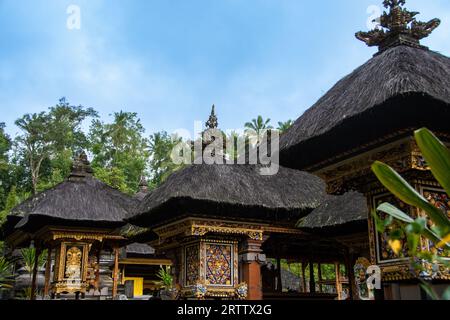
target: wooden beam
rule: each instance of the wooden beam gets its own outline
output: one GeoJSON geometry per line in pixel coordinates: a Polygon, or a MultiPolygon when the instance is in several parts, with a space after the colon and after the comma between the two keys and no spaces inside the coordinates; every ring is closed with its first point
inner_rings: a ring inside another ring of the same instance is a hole
{"type": "Polygon", "coordinates": [[[47,250],[47,257],[46,264],[45,277],[44,296],[44,300],[49,295],[50,283],[51,268],[52,258],[52,249],[50,246],[47,250]]]}
{"type": "Polygon", "coordinates": [[[148,258],[125,258],[119,260],[119,264],[122,265],[139,265],[164,266],[171,266],[173,265],[172,260],[168,259],[148,258]]]}
{"type": "Polygon", "coordinates": [[[117,295],[118,280],[118,276],[119,270],[118,272],[119,260],[119,248],[115,247],[117,248],[112,249],[114,250],[115,259],[114,260],[113,279],[112,298],[115,299],[117,295]]]}

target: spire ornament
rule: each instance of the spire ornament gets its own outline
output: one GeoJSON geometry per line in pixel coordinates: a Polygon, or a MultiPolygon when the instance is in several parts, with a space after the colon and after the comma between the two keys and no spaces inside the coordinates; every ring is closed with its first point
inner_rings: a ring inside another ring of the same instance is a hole
{"type": "MultiPolygon", "coordinates": [[[[372,30],[368,32],[359,32],[355,34],[356,38],[364,42],[369,46],[378,46],[380,53],[392,47],[401,45],[405,45],[417,48],[427,48],[420,44],[420,40],[427,37],[439,26],[441,21],[438,19],[434,19],[427,22],[423,22],[417,21],[415,17],[420,13],[418,12],[412,12],[403,7],[407,0],[384,0],[383,4],[385,8],[389,9],[389,12],[384,12],[379,21],[381,28],[372,30]]],[[[377,18],[374,22],[379,20],[377,18]]]]}
{"type": "Polygon", "coordinates": [[[217,117],[215,113],[215,105],[213,105],[212,108],[211,113],[207,122],[206,123],[206,127],[209,129],[214,129],[218,128],[218,121],[217,117]]]}
{"type": "Polygon", "coordinates": [[[69,180],[74,180],[85,177],[90,176],[94,173],[90,165],[87,155],[84,151],[79,151],[78,153],[73,160],[71,171],[71,173],[69,177],[69,180]]]}

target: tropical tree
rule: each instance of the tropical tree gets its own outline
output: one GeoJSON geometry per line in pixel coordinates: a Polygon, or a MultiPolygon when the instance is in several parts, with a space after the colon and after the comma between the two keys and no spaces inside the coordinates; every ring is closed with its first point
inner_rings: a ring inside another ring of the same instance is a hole
{"type": "Polygon", "coordinates": [[[288,120],[284,122],[278,122],[278,127],[277,129],[280,133],[281,134],[285,132],[290,128],[292,127],[293,123],[293,121],[292,120],[288,120]]]}
{"type": "Polygon", "coordinates": [[[259,144],[264,133],[266,129],[267,130],[273,129],[273,128],[270,124],[271,119],[264,120],[262,116],[259,115],[256,119],[252,119],[252,121],[248,122],[244,125],[246,129],[245,131],[248,137],[249,137],[250,143],[254,145],[259,144]]]}
{"type": "MultiPolygon", "coordinates": [[[[392,193],[405,203],[421,210],[427,215],[415,219],[389,203],[383,203],[377,209],[389,215],[401,224],[401,230],[395,228],[391,233],[391,239],[389,243],[393,251],[399,254],[401,246],[401,237],[406,235],[408,245],[409,255],[414,258],[413,263],[417,269],[427,272],[419,262],[426,262],[431,265],[440,264],[450,268],[450,262],[445,258],[450,252],[450,224],[449,213],[445,212],[428,201],[393,169],[384,163],[377,162],[372,165],[373,171],[382,184],[392,193]],[[425,237],[431,242],[432,252],[418,250],[421,237],[425,237]]],[[[433,175],[450,197],[450,150],[427,129],[421,129],[415,132],[415,139],[433,175]]],[[[378,217],[377,230],[382,233],[392,223],[392,219],[382,220],[378,217]]],[[[438,298],[437,294],[424,282],[422,286],[432,298],[438,298]]],[[[450,287],[442,298],[450,300],[450,287]]]]}
{"type": "Polygon", "coordinates": [[[20,203],[20,199],[16,191],[16,186],[13,186],[10,191],[6,199],[5,207],[4,208],[0,213],[0,226],[5,222],[6,218],[6,217],[13,208],[20,203]]]}
{"type": "Polygon", "coordinates": [[[11,146],[11,140],[5,132],[5,123],[0,123],[0,211],[4,207],[6,198],[6,194],[8,193],[10,176],[9,171],[10,164],[9,163],[9,153],[11,146]]]}
{"type": "Polygon", "coordinates": [[[154,133],[150,137],[149,142],[150,160],[149,164],[150,178],[150,188],[154,189],[160,185],[174,172],[184,167],[184,164],[175,164],[171,157],[172,152],[177,145],[183,142],[181,138],[175,135],[170,135],[164,131],[154,133]]]}
{"type": "Polygon", "coordinates": [[[35,195],[39,190],[39,184],[41,180],[44,167],[47,167],[47,176],[53,177],[53,168],[58,168],[61,172],[61,177],[64,177],[69,171],[72,156],[77,150],[88,147],[88,141],[81,128],[83,121],[90,117],[96,117],[97,113],[91,108],[86,109],[81,106],[71,106],[63,97],[56,106],[50,108],[49,112],[45,112],[30,114],[26,114],[15,122],[16,125],[23,133],[16,138],[16,144],[18,149],[18,153],[26,166],[31,178],[32,191],[35,195]],[[59,163],[60,168],[56,167],[59,163]]]}
{"type": "MultiPolygon", "coordinates": [[[[114,177],[123,180],[120,182],[116,181],[115,186],[126,185],[126,187],[121,190],[125,192],[137,192],[140,177],[144,175],[149,155],[148,145],[148,141],[144,136],[145,130],[140,121],[136,113],[131,113],[121,111],[114,114],[114,119],[112,123],[104,123],[98,120],[93,121],[90,130],[89,136],[94,157],[92,163],[96,177],[103,180],[105,177],[102,170],[115,170],[114,177]]],[[[104,183],[109,183],[109,179],[105,179],[104,183]]]]}

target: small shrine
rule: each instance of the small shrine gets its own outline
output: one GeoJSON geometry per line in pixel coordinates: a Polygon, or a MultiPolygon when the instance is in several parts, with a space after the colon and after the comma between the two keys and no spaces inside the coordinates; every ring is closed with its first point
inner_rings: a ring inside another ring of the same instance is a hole
{"type": "MultiPolygon", "coordinates": [[[[119,279],[119,257],[120,249],[129,241],[117,231],[125,224],[123,220],[138,202],[132,198],[110,187],[94,178],[86,154],[82,152],[74,161],[71,174],[65,181],[49,190],[36,194],[15,208],[10,214],[9,223],[17,223],[14,227],[10,227],[7,243],[13,248],[27,247],[33,245],[36,249],[36,259],[43,251],[47,249],[47,259],[45,277],[44,297],[58,298],[62,295],[74,295],[78,298],[83,298],[87,295],[100,295],[100,259],[102,254],[107,253],[113,256],[112,281],[112,292],[105,294],[116,298],[119,279]]],[[[35,298],[37,267],[35,266],[32,276],[32,298],[35,298]]]]}

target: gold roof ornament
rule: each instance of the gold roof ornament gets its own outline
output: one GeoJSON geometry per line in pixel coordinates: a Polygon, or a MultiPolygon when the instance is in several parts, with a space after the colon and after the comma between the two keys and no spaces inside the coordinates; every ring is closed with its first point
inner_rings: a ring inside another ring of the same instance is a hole
{"type": "MultiPolygon", "coordinates": [[[[383,4],[385,8],[389,9],[389,13],[385,12],[379,19],[380,27],[368,32],[359,32],[355,34],[356,38],[364,42],[369,46],[378,46],[380,52],[384,51],[392,47],[401,45],[405,45],[417,48],[427,48],[420,44],[420,40],[429,36],[442,22],[438,19],[433,19],[428,22],[423,22],[417,21],[415,17],[420,13],[418,12],[412,12],[403,7],[407,0],[384,0],[383,4]]],[[[372,22],[378,22],[377,18],[372,22]]]]}

